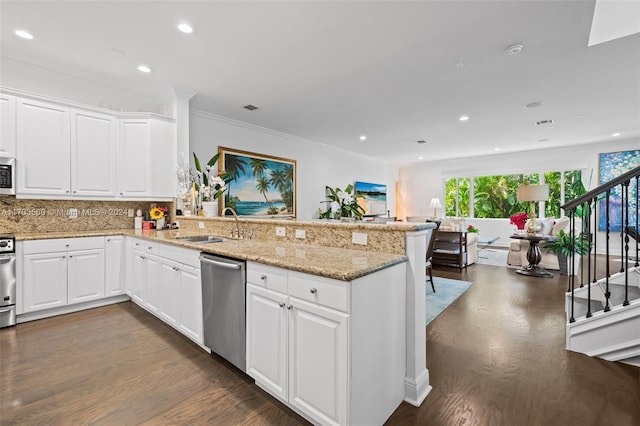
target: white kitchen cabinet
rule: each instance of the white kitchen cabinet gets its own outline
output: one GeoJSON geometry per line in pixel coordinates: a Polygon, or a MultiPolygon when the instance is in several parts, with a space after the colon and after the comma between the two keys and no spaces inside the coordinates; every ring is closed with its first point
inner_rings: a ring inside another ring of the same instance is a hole
{"type": "Polygon", "coordinates": [[[67,305],[67,256],[66,252],[57,252],[55,253],[47,253],[25,254],[23,257],[23,300],[24,312],[29,312],[67,305]]]}
{"type": "Polygon", "coordinates": [[[71,192],[73,196],[92,197],[112,197],[116,195],[117,187],[117,121],[115,117],[97,113],[77,110],[73,110],[71,114],[71,192]]]}
{"type": "Polygon", "coordinates": [[[16,157],[16,100],[14,96],[4,94],[0,92],[0,156],[11,157],[16,157]]]}
{"type": "Polygon", "coordinates": [[[161,118],[153,117],[152,118],[130,119],[119,119],[119,126],[119,196],[127,198],[143,198],[154,197],[162,199],[175,197],[176,191],[176,175],[174,171],[176,162],[175,129],[174,124],[161,118]]]}
{"type": "Polygon", "coordinates": [[[152,255],[146,254],[145,257],[145,282],[144,299],[145,307],[154,314],[158,314],[159,290],[159,272],[160,262],[158,258],[152,255]]]}
{"type": "Polygon", "coordinates": [[[178,302],[180,295],[179,287],[180,277],[180,268],[179,264],[164,259],[160,261],[159,280],[159,300],[158,305],[160,318],[175,328],[179,327],[180,304],[178,302]]]}
{"type": "Polygon", "coordinates": [[[141,306],[144,305],[145,296],[144,292],[146,287],[146,276],[147,272],[146,265],[146,257],[144,252],[135,248],[133,251],[133,256],[131,260],[131,269],[132,267],[131,279],[127,281],[127,291],[134,302],[141,306]]]}
{"type": "Polygon", "coordinates": [[[260,385],[282,401],[288,401],[288,368],[287,359],[288,341],[287,337],[288,327],[288,312],[286,308],[287,295],[248,283],[247,288],[247,303],[246,307],[247,315],[246,325],[247,335],[247,373],[258,381],[260,385]]]}
{"type": "Polygon", "coordinates": [[[101,299],[105,297],[105,263],[104,265],[105,256],[104,249],[96,249],[92,250],[70,251],[67,258],[68,274],[67,278],[68,304],[80,303],[92,300],[101,299]]]}
{"type": "Polygon", "coordinates": [[[125,286],[126,281],[125,270],[125,249],[123,236],[109,236],[105,238],[105,296],[107,297],[125,294],[126,291],[125,286]]]}
{"type": "Polygon", "coordinates": [[[404,306],[406,265],[402,264],[347,282],[247,262],[247,371],[258,385],[315,424],[332,425],[361,424],[382,424],[404,399],[404,367],[406,346],[404,306]],[[384,312],[384,320],[381,324],[380,312],[384,312]]]}
{"type": "Polygon", "coordinates": [[[66,196],[70,195],[70,114],[68,108],[48,103],[19,98],[17,99],[17,195],[23,195],[66,196]]]}
{"type": "Polygon", "coordinates": [[[203,344],[203,324],[202,301],[202,292],[200,268],[196,268],[185,265],[181,265],[180,274],[180,292],[178,300],[179,306],[179,330],[184,334],[199,344],[203,344]]]}
{"type": "Polygon", "coordinates": [[[292,406],[324,424],[347,424],[347,386],[348,382],[347,359],[347,337],[348,315],[337,311],[291,297],[287,308],[290,310],[289,325],[289,400],[292,406]]]}
{"type": "Polygon", "coordinates": [[[24,312],[30,312],[105,298],[104,238],[100,237],[88,237],[86,238],[73,238],[34,240],[23,242],[23,284],[22,284],[24,312]]]}

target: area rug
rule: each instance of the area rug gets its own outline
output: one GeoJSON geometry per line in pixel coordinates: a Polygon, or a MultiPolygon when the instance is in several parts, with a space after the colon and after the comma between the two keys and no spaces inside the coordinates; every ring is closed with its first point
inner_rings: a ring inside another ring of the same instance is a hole
{"type": "Polygon", "coordinates": [[[432,291],[430,282],[427,277],[426,288],[427,286],[426,299],[426,324],[428,324],[440,314],[472,285],[472,282],[438,277],[433,277],[436,293],[432,291]]]}

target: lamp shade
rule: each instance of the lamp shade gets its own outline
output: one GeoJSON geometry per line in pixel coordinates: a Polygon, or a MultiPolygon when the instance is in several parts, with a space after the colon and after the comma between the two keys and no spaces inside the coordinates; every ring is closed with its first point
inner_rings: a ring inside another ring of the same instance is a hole
{"type": "Polygon", "coordinates": [[[534,185],[526,184],[518,187],[517,192],[517,197],[518,201],[525,202],[547,201],[549,197],[549,186],[545,184],[546,185],[534,185]]]}
{"type": "Polygon", "coordinates": [[[442,208],[442,206],[439,198],[432,198],[430,202],[430,207],[433,208],[442,208]]]}

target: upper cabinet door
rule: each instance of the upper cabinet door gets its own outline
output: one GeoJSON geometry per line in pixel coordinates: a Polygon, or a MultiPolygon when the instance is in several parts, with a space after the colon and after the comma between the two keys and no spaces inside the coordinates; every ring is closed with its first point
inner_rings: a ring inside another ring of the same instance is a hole
{"type": "Polygon", "coordinates": [[[78,196],[116,196],[116,181],[117,165],[116,160],[117,120],[112,116],[77,111],[73,111],[71,121],[71,163],[72,167],[71,176],[71,186],[72,194],[78,196]]]}
{"type": "Polygon", "coordinates": [[[141,119],[124,119],[120,120],[119,139],[119,158],[120,174],[118,188],[119,186],[119,195],[125,197],[143,197],[149,195],[151,187],[150,169],[149,165],[150,161],[150,124],[149,120],[141,119]]]}
{"type": "Polygon", "coordinates": [[[17,102],[17,172],[17,194],[58,195],[70,195],[70,115],[68,109],[56,105],[19,98],[17,102]]]}
{"type": "Polygon", "coordinates": [[[15,157],[16,153],[16,126],[15,97],[10,95],[0,94],[0,156],[15,157]]]}

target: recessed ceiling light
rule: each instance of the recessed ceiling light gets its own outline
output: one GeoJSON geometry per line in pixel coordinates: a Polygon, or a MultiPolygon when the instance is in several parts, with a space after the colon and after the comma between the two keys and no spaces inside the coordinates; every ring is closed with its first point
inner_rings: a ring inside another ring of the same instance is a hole
{"type": "Polygon", "coordinates": [[[467,121],[471,118],[470,117],[466,115],[463,115],[459,117],[459,121],[467,121]]]}
{"type": "Polygon", "coordinates": [[[35,37],[30,33],[24,30],[16,30],[15,33],[18,36],[24,39],[31,40],[35,37]]]}
{"type": "Polygon", "coordinates": [[[179,24],[177,28],[182,32],[188,34],[194,33],[193,32],[193,28],[189,25],[185,23],[181,23],[183,24],[179,24]]]}
{"type": "Polygon", "coordinates": [[[493,151],[497,151],[496,152],[501,150],[501,148],[497,147],[493,149],[495,150],[493,151]]]}
{"type": "Polygon", "coordinates": [[[518,54],[522,51],[524,46],[521,44],[515,44],[510,46],[506,49],[506,51],[510,57],[518,54]]]}
{"type": "Polygon", "coordinates": [[[617,132],[614,133],[613,132],[611,136],[613,137],[617,137],[621,135],[621,133],[617,132]]]}
{"type": "Polygon", "coordinates": [[[146,65],[139,65],[138,68],[139,71],[145,73],[149,73],[151,72],[151,68],[146,65]]]}
{"type": "Polygon", "coordinates": [[[367,137],[366,135],[362,135],[358,138],[362,141],[364,141],[368,138],[367,137]]]}
{"type": "Polygon", "coordinates": [[[544,139],[539,139],[538,142],[547,142],[551,140],[550,138],[542,138],[544,139]]]}
{"type": "Polygon", "coordinates": [[[420,160],[423,160],[423,157],[421,156],[417,158],[420,160]]]}
{"type": "Polygon", "coordinates": [[[543,104],[542,103],[541,101],[534,101],[536,102],[532,102],[525,105],[525,108],[530,109],[539,107],[543,104]]]}

